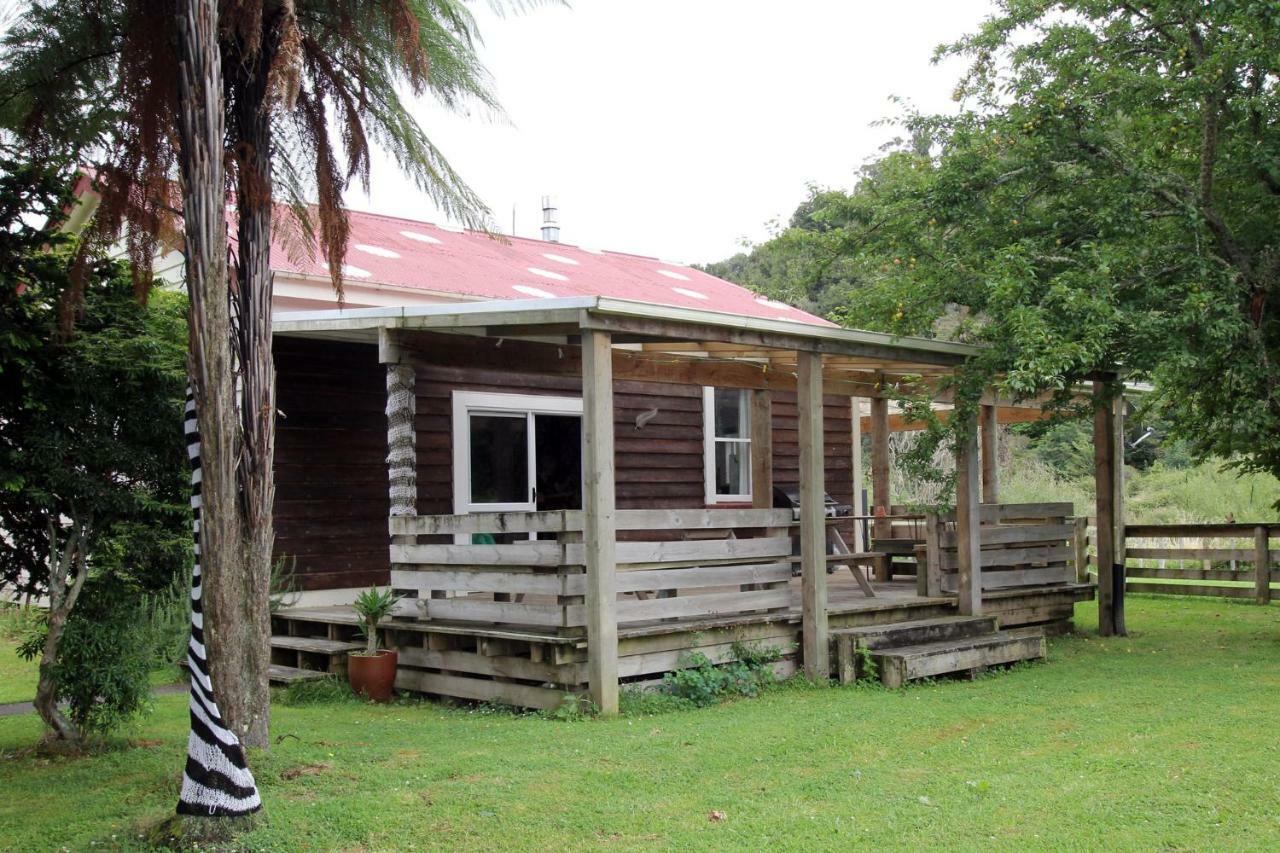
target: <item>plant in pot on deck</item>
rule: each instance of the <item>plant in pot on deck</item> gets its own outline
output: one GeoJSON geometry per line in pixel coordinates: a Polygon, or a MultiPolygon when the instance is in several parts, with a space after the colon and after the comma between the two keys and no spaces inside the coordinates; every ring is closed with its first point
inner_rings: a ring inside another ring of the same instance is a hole
{"type": "Polygon", "coordinates": [[[398,656],[394,650],[380,649],[378,645],[377,632],[378,623],[390,615],[401,598],[390,590],[380,590],[376,587],[371,587],[356,598],[353,607],[362,620],[366,646],[365,651],[348,653],[348,677],[354,692],[378,702],[388,702],[391,697],[397,668],[398,656]]]}

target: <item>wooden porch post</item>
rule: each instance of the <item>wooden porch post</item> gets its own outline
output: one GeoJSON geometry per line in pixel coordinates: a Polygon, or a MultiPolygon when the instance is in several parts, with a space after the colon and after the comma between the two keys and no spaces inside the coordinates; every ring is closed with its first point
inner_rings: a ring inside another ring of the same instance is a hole
{"type": "Polygon", "coordinates": [[[806,677],[826,680],[830,675],[827,597],[824,462],[824,435],[822,362],[819,353],[798,352],[797,402],[799,414],[800,484],[800,542],[802,573],[802,652],[806,677]]]}
{"type": "Polygon", "coordinates": [[[417,461],[415,420],[416,406],[416,375],[412,364],[388,330],[380,328],[379,341],[379,360],[386,365],[387,422],[389,498],[391,516],[412,516],[417,514],[416,465],[417,461]]]}
{"type": "Polygon", "coordinates": [[[957,526],[958,591],[958,605],[961,615],[980,615],[982,611],[982,587],[978,439],[976,422],[969,422],[966,436],[957,437],[956,478],[956,497],[955,510],[957,526]]]}
{"type": "Polygon", "coordinates": [[[618,713],[618,644],[616,610],[616,560],[614,426],[611,337],[607,332],[584,330],[582,337],[584,460],[584,535],[587,582],[586,608],[587,612],[588,670],[590,698],[601,714],[612,715],[618,713]]]}
{"type": "Polygon", "coordinates": [[[999,471],[998,467],[999,443],[998,408],[994,405],[982,405],[981,410],[981,468],[982,502],[988,504],[999,504],[999,471]]]}
{"type": "Polygon", "coordinates": [[[1124,568],[1117,561],[1116,535],[1117,459],[1117,431],[1115,421],[1116,406],[1109,396],[1105,381],[1095,381],[1093,385],[1094,401],[1094,431],[1096,510],[1096,544],[1098,583],[1099,631],[1102,636],[1121,635],[1125,633],[1123,609],[1124,583],[1124,568]]]}
{"type": "MultiPolygon", "coordinates": [[[[1113,491],[1113,545],[1116,564],[1123,568],[1126,564],[1126,509],[1124,489],[1126,448],[1126,404],[1122,386],[1112,401],[1114,438],[1113,443],[1114,448],[1112,485],[1113,491]]],[[[1124,590],[1124,581],[1122,577],[1119,595],[1120,600],[1119,633],[1124,634],[1123,602],[1124,590]]]]}
{"type": "MultiPolygon", "coordinates": [[[[866,511],[862,498],[864,472],[863,467],[861,413],[861,398],[851,397],[851,470],[853,493],[854,515],[864,515],[866,511]]],[[[858,520],[854,526],[854,552],[865,552],[870,550],[869,543],[864,541],[864,523],[858,520]]]]}
{"type": "Polygon", "coordinates": [[[750,422],[752,503],[754,508],[767,509],[773,506],[773,491],[772,473],[773,465],[771,392],[767,390],[754,390],[751,395],[751,418],[750,422]]]}
{"type": "Polygon", "coordinates": [[[890,482],[889,415],[888,400],[881,396],[871,397],[870,408],[870,420],[873,509],[874,520],[872,534],[874,538],[888,538],[891,533],[891,522],[886,517],[890,509],[890,482]]]}

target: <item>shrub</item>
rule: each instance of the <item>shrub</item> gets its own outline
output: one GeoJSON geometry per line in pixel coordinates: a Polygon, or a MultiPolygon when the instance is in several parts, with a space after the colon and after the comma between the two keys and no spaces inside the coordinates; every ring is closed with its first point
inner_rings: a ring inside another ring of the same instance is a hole
{"type": "Polygon", "coordinates": [[[316,679],[293,682],[281,690],[279,694],[282,703],[288,706],[300,706],[318,704],[329,704],[353,702],[359,701],[347,682],[335,676],[316,679]]]}
{"type": "MultiPolygon", "coordinates": [[[[148,600],[111,579],[90,578],[78,604],[69,617],[52,666],[58,698],[66,702],[68,716],[83,736],[105,736],[148,708],[150,701],[149,673],[155,664],[158,632],[148,600]]],[[[21,645],[18,652],[29,660],[42,654],[48,627],[43,619],[21,645]]]]}
{"type": "Polygon", "coordinates": [[[684,657],[681,668],[666,674],[663,680],[664,690],[670,695],[687,701],[698,707],[708,706],[728,696],[756,696],[762,688],[774,681],[772,666],[781,656],[780,650],[747,643],[734,643],[731,651],[736,660],[718,666],[699,651],[684,657]]]}

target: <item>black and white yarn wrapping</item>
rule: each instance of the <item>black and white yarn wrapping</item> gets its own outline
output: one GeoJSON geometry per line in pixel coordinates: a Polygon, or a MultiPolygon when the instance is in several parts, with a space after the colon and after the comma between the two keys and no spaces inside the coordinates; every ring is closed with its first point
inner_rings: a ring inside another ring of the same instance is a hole
{"type": "Polygon", "coordinates": [[[177,812],[186,815],[232,817],[246,815],[260,810],[261,803],[254,778],[247,765],[244,750],[237,737],[224,724],[214,698],[204,642],[202,600],[201,546],[202,483],[201,448],[194,394],[188,389],[184,425],[191,470],[191,504],[193,512],[194,562],[191,597],[192,611],[188,657],[191,680],[190,706],[190,728],[187,757],[177,812]]]}
{"type": "Polygon", "coordinates": [[[416,481],[415,384],[415,372],[410,365],[388,364],[387,371],[388,456],[390,516],[407,516],[416,515],[417,490],[416,481]]]}

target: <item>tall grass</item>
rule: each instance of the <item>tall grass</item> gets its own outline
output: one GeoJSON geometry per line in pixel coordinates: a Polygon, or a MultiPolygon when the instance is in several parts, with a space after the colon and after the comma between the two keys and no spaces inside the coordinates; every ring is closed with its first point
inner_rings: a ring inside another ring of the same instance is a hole
{"type": "Polygon", "coordinates": [[[1276,520],[1279,516],[1275,505],[1280,499],[1280,482],[1273,476],[1261,474],[1240,475],[1224,468],[1221,463],[1207,462],[1193,467],[1180,469],[1165,469],[1158,464],[1145,472],[1130,472],[1126,484],[1126,516],[1135,523],[1185,523],[1222,522],[1230,518],[1240,522],[1276,520]]]}
{"type": "MultiPolygon", "coordinates": [[[[1275,505],[1280,499],[1280,481],[1271,475],[1255,474],[1240,475],[1224,468],[1221,462],[1212,461],[1185,468],[1166,468],[1158,464],[1145,471],[1127,468],[1125,474],[1126,517],[1130,523],[1201,523],[1222,522],[1230,518],[1240,522],[1277,520],[1280,516],[1275,505]]],[[[1092,515],[1094,511],[1094,485],[1091,477],[1064,478],[1029,452],[1014,453],[1008,465],[1002,470],[1001,501],[1013,503],[1051,501],[1071,501],[1078,515],[1092,515]]]]}

